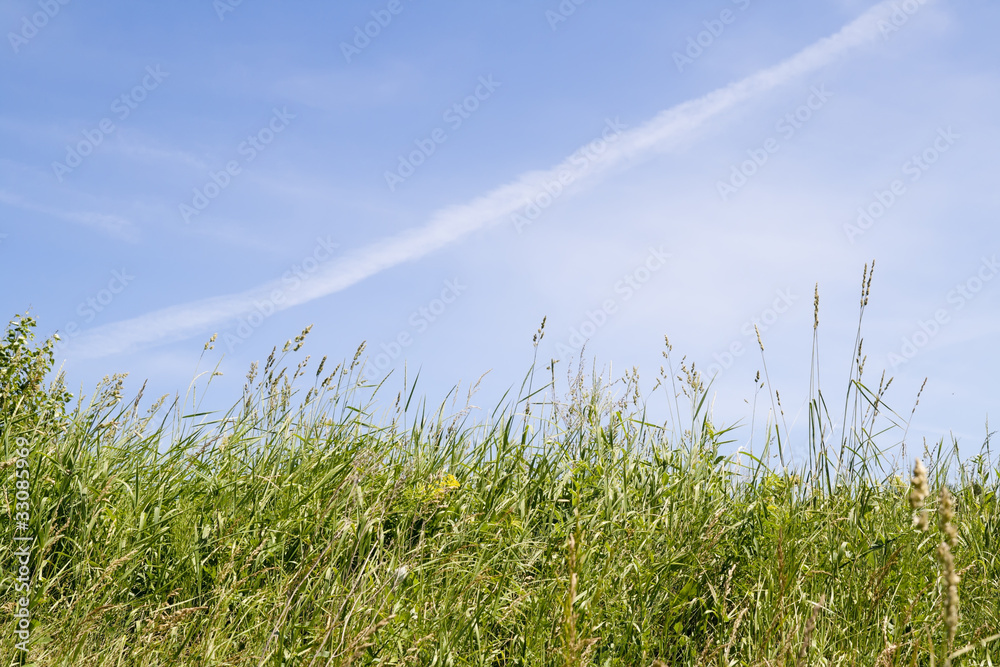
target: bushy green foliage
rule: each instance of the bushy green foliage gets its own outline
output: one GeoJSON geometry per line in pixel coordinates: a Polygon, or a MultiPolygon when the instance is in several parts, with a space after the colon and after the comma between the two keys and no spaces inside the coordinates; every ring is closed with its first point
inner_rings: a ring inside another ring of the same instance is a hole
{"type": "MultiPolygon", "coordinates": [[[[412,402],[414,387],[403,387],[389,415],[374,415],[375,388],[363,384],[359,357],[324,374],[325,358],[313,375],[305,359],[289,372],[275,350],[260,372],[252,367],[241,400],[226,414],[207,415],[185,401],[121,402],[121,378],[111,378],[74,411],[59,438],[35,431],[25,435],[31,463],[32,611],[31,661],[39,665],[577,665],[645,667],[668,665],[940,665],[950,650],[963,665],[995,665],[1000,643],[1000,508],[996,468],[987,454],[961,463],[941,446],[925,452],[927,493],[912,495],[905,470],[886,470],[870,434],[884,402],[856,378],[859,395],[877,397],[851,444],[851,470],[829,457],[793,468],[775,465],[769,440],[754,454],[721,454],[733,430],[714,426],[704,411],[706,388],[691,367],[665,373],[666,384],[678,378],[689,401],[682,430],[648,423],[635,376],[627,376],[622,399],[596,377],[589,386],[579,374],[567,396],[542,399],[530,389],[480,423],[469,423],[469,409],[430,411],[412,402]],[[942,611],[947,590],[938,551],[947,538],[958,581],[959,621],[953,638],[942,611]],[[937,509],[935,498],[950,483],[949,525],[914,526],[914,512],[937,509]]],[[[7,510],[0,521],[0,661],[23,658],[13,652],[12,527],[7,510]]],[[[14,466],[5,463],[2,495],[10,508],[14,466]]]]}
{"type": "MultiPolygon", "coordinates": [[[[71,415],[62,438],[31,438],[35,544],[32,657],[39,665],[209,665],[648,665],[923,664],[944,645],[939,571],[933,552],[938,533],[915,530],[905,481],[857,474],[828,493],[806,469],[791,471],[719,454],[726,433],[696,413],[702,396],[693,391],[691,428],[679,435],[651,425],[601,385],[534,408],[528,420],[521,400],[482,424],[467,424],[465,410],[451,416],[408,407],[404,390],[396,411],[383,424],[374,418],[355,364],[319,373],[304,399],[295,404],[293,384],[306,375],[305,361],[289,376],[272,355],[258,379],[252,370],[243,398],[229,413],[212,418],[159,401],[142,413],[138,400],[123,405],[115,379],[71,415]]],[[[997,649],[977,646],[1000,628],[997,482],[981,458],[956,487],[961,616],[955,647],[972,646],[963,664],[987,664],[997,649]]],[[[0,591],[0,646],[10,660],[12,593],[7,582],[0,591]]],[[[6,515],[0,568],[13,569],[6,515]]],[[[931,465],[937,487],[945,481],[946,456],[931,465]]]]}
{"type": "Polygon", "coordinates": [[[32,344],[35,337],[36,320],[27,314],[15,316],[10,322],[0,345],[0,436],[8,429],[27,431],[58,422],[64,413],[64,407],[72,398],[59,377],[48,386],[44,383],[52,369],[54,361],[54,349],[58,336],[51,337],[38,346],[32,344]]]}

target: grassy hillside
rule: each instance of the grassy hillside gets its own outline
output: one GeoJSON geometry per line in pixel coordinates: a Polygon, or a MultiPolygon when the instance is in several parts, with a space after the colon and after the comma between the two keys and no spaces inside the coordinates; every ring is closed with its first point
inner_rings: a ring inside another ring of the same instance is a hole
{"type": "MultiPolygon", "coordinates": [[[[855,420],[846,437],[831,443],[820,393],[815,396],[809,465],[793,471],[774,463],[782,430],[772,425],[756,456],[722,456],[730,431],[714,426],[705,411],[703,381],[693,368],[668,366],[662,379],[679,397],[673,425],[647,424],[634,375],[616,389],[578,374],[567,396],[551,399],[552,388],[535,376],[511,402],[478,423],[458,404],[429,410],[406,388],[387,415],[374,414],[373,389],[360,385],[362,352],[343,365],[302,363],[288,370],[279,351],[249,373],[243,394],[227,414],[198,414],[197,401],[121,396],[121,378],[109,378],[92,397],[66,412],[64,389],[36,381],[52,361],[50,350],[30,347],[31,320],[19,319],[4,344],[4,390],[1,394],[3,505],[0,521],[0,650],[4,664],[85,665],[931,665],[958,653],[954,664],[989,665],[1000,660],[1000,513],[996,473],[988,452],[962,463],[944,443],[919,453],[928,473],[911,484],[911,470],[888,470],[869,434],[882,431],[881,389],[866,389],[859,369],[846,401],[855,420]],[[27,654],[18,648],[18,612],[29,609],[27,654]],[[19,566],[26,560],[30,589],[18,592],[19,566]],[[18,556],[19,537],[35,537],[28,556],[18,556]]],[[[304,335],[284,347],[296,353],[304,335]]]]}

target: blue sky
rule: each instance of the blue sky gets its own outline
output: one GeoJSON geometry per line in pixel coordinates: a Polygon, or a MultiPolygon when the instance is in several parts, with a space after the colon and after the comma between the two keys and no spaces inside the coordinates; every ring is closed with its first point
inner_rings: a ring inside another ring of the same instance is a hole
{"type": "Polygon", "coordinates": [[[792,433],[803,433],[812,341],[814,284],[819,283],[821,380],[833,406],[842,402],[854,342],[862,268],[874,258],[877,265],[863,330],[867,381],[876,385],[883,369],[895,378],[886,401],[907,417],[924,377],[929,378],[907,440],[955,436],[976,451],[999,399],[995,346],[1000,327],[996,231],[999,92],[995,32],[1000,8],[984,0],[951,2],[823,0],[801,5],[741,0],[706,2],[482,2],[441,6],[411,0],[277,5],[226,0],[171,4],[38,1],[4,3],[0,154],[0,300],[9,317],[30,307],[44,333],[61,332],[59,356],[72,385],[88,392],[104,374],[129,371],[131,387],[149,377],[152,393],[186,391],[207,338],[220,334],[209,361],[222,360],[214,394],[223,405],[235,397],[248,365],[313,323],[305,353],[342,359],[367,340],[368,367],[390,379],[394,398],[404,361],[432,402],[490,370],[475,404],[488,407],[528,372],[535,329],[548,316],[539,359],[557,358],[560,378],[586,338],[586,356],[615,376],[636,365],[647,389],[655,382],[666,334],[674,351],[712,375],[716,421],[748,420],[761,358],[752,324],[759,323],[771,384],[779,390],[792,433]]]}

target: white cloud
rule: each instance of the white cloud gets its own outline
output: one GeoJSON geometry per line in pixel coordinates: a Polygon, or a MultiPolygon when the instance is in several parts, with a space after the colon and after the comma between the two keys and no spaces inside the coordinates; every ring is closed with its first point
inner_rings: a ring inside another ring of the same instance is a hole
{"type": "MultiPolygon", "coordinates": [[[[282,302],[280,310],[338,292],[384,270],[421,257],[461,239],[472,232],[504,221],[544,191],[542,183],[558,180],[561,175],[570,174],[573,189],[605,172],[677,145],[700,126],[740,104],[828,64],[857,47],[882,39],[879,22],[889,19],[895,4],[889,0],[878,4],[832,36],[816,42],[785,61],[701,97],[670,108],[637,128],[626,130],[598,156],[581,164],[571,156],[548,170],[530,172],[463,205],[449,207],[436,212],[425,226],[400,233],[356,250],[325,267],[282,302]]],[[[205,299],[160,310],[128,320],[99,327],[81,335],[73,343],[76,353],[85,356],[105,356],[193,336],[252,311],[255,302],[282,286],[279,279],[244,292],[205,299]]]]}
{"type": "Polygon", "coordinates": [[[23,197],[0,189],[0,203],[32,212],[39,213],[69,222],[94,228],[117,237],[129,240],[135,240],[134,229],[130,221],[120,216],[90,211],[69,211],[26,201],[23,197]]]}

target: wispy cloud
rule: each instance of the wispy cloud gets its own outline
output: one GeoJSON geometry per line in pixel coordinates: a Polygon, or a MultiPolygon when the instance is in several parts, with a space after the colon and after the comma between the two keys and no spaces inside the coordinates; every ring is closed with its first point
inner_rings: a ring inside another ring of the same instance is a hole
{"type": "MultiPolygon", "coordinates": [[[[670,148],[712,119],[742,103],[835,61],[857,47],[883,39],[879,23],[890,19],[895,0],[881,2],[831,36],[814,43],[785,61],[703,96],[668,109],[637,128],[624,131],[601,154],[583,163],[570,157],[548,170],[530,172],[465,204],[445,208],[433,214],[427,224],[362,247],[333,262],[281,302],[281,310],[338,292],[386,269],[420,258],[460,239],[474,231],[502,222],[544,192],[543,184],[562,178],[577,187],[601,173],[670,148]]],[[[239,293],[209,298],[164,309],[90,330],[72,342],[72,353],[88,357],[105,356],[196,336],[253,310],[255,300],[263,299],[280,285],[280,279],[239,293]]]]}
{"type": "Polygon", "coordinates": [[[135,231],[130,221],[120,216],[90,211],[70,211],[31,202],[16,194],[0,189],[0,203],[27,211],[37,213],[68,222],[94,228],[110,235],[127,240],[135,240],[135,231]]]}
{"type": "Polygon", "coordinates": [[[176,164],[200,172],[207,171],[211,165],[192,153],[159,145],[157,141],[144,133],[139,131],[123,129],[119,131],[116,141],[108,142],[107,150],[114,152],[134,160],[146,162],[163,162],[176,164]]]}

